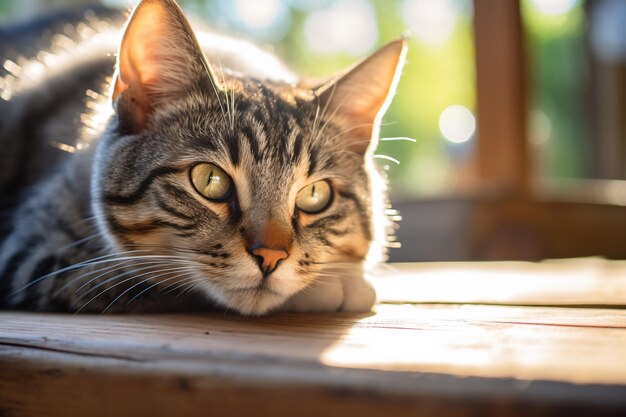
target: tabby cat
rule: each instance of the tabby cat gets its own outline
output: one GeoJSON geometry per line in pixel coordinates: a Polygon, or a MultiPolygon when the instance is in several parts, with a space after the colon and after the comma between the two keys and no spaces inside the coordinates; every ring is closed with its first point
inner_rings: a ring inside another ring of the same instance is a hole
{"type": "Polygon", "coordinates": [[[384,187],[372,160],[381,118],[394,92],[406,51],[405,40],[392,42],[346,72],[320,84],[297,79],[278,59],[243,42],[204,32],[195,32],[174,0],[142,0],[126,23],[116,57],[112,54],[110,24],[86,13],[87,21],[69,28],[75,39],[63,34],[52,36],[52,49],[29,61],[3,60],[6,74],[0,81],[0,125],[2,206],[12,214],[0,251],[0,306],[10,309],[82,312],[155,312],[216,306],[248,315],[260,315],[273,311],[369,311],[375,300],[375,291],[365,278],[367,269],[380,259],[390,225],[384,213],[384,187]],[[97,88],[109,70],[108,91],[97,88]]]}

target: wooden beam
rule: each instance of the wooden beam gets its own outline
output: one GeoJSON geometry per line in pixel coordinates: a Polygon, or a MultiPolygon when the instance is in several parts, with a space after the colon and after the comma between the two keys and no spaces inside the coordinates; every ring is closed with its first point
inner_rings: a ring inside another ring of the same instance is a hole
{"type": "Polygon", "coordinates": [[[540,260],[550,258],[566,258],[588,256],[602,256],[614,259],[626,259],[626,206],[543,201],[534,201],[523,199],[478,201],[474,206],[471,225],[472,247],[472,258],[480,260],[540,260]]]}
{"type": "Polygon", "coordinates": [[[529,153],[526,138],[526,80],[522,27],[519,0],[480,0],[474,2],[474,24],[477,78],[477,123],[478,127],[475,168],[481,189],[495,187],[517,194],[527,194],[530,174],[529,153]]]}

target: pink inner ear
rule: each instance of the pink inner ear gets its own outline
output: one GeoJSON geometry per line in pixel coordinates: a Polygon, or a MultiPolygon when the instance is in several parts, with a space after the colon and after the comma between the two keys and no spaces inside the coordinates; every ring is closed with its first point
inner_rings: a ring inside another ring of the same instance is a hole
{"type": "Polygon", "coordinates": [[[378,124],[395,90],[406,52],[406,41],[402,39],[388,44],[368,58],[357,65],[332,84],[324,86],[321,94],[322,100],[329,100],[329,108],[351,126],[350,135],[346,135],[344,139],[351,148],[358,152],[366,152],[371,139],[377,140],[377,136],[372,136],[378,128],[378,124]]]}
{"type": "MultiPolygon", "coordinates": [[[[159,2],[152,3],[142,2],[134,12],[124,34],[118,56],[119,86],[120,92],[116,84],[116,93],[118,94],[130,87],[144,90],[159,81],[159,66],[164,64],[160,62],[157,50],[170,42],[163,42],[169,37],[176,36],[167,25],[171,23],[166,11],[159,2]]],[[[169,51],[160,51],[165,55],[169,51]]]]}
{"type": "Polygon", "coordinates": [[[131,102],[126,104],[126,111],[132,111],[131,115],[133,127],[132,129],[133,133],[141,132],[145,127],[147,116],[150,110],[149,103],[144,96],[141,95],[139,90],[135,91],[128,85],[124,83],[118,74],[116,78],[112,97],[114,101],[121,93],[125,93],[125,98],[131,102]]]}
{"type": "Polygon", "coordinates": [[[182,13],[177,8],[173,9],[162,1],[144,1],[137,6],[127,25],[118,54],[118,72],[112,93],[113,100],[124,93],[124,108],[133,119],[134,128],[137,132],[143,128],[153,108],[180,93],[192,78],[197,65],[198,54],[193,50],[198,47],[192,42],[193,36],[188,33],[188,26],[182,13]]]}

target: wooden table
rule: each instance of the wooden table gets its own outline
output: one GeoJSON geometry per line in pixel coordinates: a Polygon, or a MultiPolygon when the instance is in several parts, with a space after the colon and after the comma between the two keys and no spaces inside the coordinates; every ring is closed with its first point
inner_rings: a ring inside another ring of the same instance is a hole
{"type": "Polygon", "coordinates": [[[626,416],[626,261],[608,261],[592,258],[537,263],[511,263],[399,264],[386,267],[376,280],[381,302],[372,315],[331,315],[282,314],[253,320],[232,315],[72,316],[0,312],[0,416],[142,416],[252,415],[257,416],[450,416],[605,415],[626,416]]]}

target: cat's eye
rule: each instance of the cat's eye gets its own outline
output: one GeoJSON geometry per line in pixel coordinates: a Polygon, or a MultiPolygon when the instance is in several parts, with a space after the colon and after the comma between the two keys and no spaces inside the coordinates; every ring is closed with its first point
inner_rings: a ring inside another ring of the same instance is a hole
{"type": "Polygon", "coordinates": [[[211,200],[220,201],[224,200],[230,195],[232,188],[232,180],[222,169],[213,164],[207,163],[200,163],[195,165],[191,168],[190,175],[191,181],[196,190],[205,197],[211,200]]]}
{"type": "Polygon", "coordinates": [[[332,197],[332,190],[330,184],[325,180],[321,180],[308,185],[301,189],[296,196],[296,206],[301,210],[307,213],[314,214],[318,213],[326,209],[330,204],[332,197]]]}

